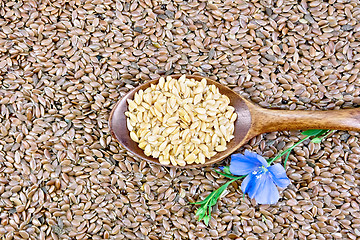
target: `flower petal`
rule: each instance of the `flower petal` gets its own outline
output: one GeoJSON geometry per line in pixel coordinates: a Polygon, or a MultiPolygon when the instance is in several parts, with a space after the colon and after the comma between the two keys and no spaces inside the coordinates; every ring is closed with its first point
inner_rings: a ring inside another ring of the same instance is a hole
{"type": "Polygon", "coordinates": [[[245,155],[239,154],[233,154],[231,157],[230,168],[229,168],[231,173],[235,175],[245,175],[250,173],[262,166],[262,163],[258,158],[259,155],[255,154],[255,157],[252,153],[245,151],[245,155]]]}
{"type": "Polygon", "coordinates": [[[254,197],[257,193],[259,186],[262,185],[263,182],[265,178],[264,179],[264,174],[258,174],[250,173],[243,181],[241,185],[241,189],[245,195],[246,192],[248,194],[250,198],[254,198],[254,197]]]}
{"type": "Polygon", "coordinates": [[[278,190],[271,177],[270,174],[266,173],[263,177],[263,181],[262,181],[260,186],[259,186],[257,191],[255,195],[255,199],[258,204],[276,204],[279,198],[279,195],[278,190]]]}
{"type": "Polygon", "coordinates": [[[290,181],[286,174],[286,172],[284,168],[281,164],[278,163],[268,167],[268,169],[275,184],[280,187],[282,188],[286,188],[290,183],[290,181]]]}
{"type": "Polygon", "coordinates": [[[264,167],[267,167],[268,165],[267,161],[260,155],[256,153],[252,152],[251,152],[246,149],[244,153],[244,155],[250,158],[254,158],[255,160],[255,158],[260,162],[261,162],[264,167]]]}

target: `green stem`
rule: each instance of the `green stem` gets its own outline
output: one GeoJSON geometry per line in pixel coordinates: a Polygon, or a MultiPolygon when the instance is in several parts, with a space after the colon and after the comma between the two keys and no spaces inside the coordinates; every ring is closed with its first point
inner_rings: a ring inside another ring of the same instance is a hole
{"type": "MultiPolygon", "coordinates": [[[[218,189],[221,189],[221,187],[217,189],[213,192],[209,194],[213,195],[210,197],[209,198],[206,203],[202,204],[203,205],[205,206],[208,205],[213,196],[217,194],[216,193],[220,190],[218,189]]],[[[245,177],[246,176],[239,176],[241,177],[237,177],[224,184],[224,185],[228,185],[227,186],[231,184],[233,182],[245,177]]]]}
{"type": "Polygon", "coordinates": [[[285,158],[284,165],[285,170],[286,168],[287,161],[291,152],[289,151],[285,158]]]}
{"type": "Polygon", "coordinates": [[[330,131],[324,136],[320,138],[321,140],[321,141],[326,138],[336,130],[332,130],[330,131]]]}
{"type": "Polygon", "coordinates": [[[237,177],[233,179],[230,181],[229,180],[229,184],[230,184],[235,181],[241,179],[245,177],[246,176],[239,176],[241,177],[237,177]]]}
{"type": "Polygon", "coordinates": [[[270,166],[271,163],[280,158],[284,155],[289,152],[301,143],[306,140],[310,138],[310,136],[306,136],[306,137],[295,144],[289,148],[285,150],[272,159],[268,162],[268,166],[270,166]]]}

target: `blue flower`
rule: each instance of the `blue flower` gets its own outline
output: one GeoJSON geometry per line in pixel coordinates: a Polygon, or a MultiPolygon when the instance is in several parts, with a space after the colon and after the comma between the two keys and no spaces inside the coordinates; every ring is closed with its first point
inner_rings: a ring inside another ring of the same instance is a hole
{"type": "Polygon", "coordinates": [[[287,187],[290,183],[290,179],[286,176],[286,172],[280,163],[269,166],[266,160],[261,156],[255,153],[245,150],[244,155],[240,154],[234,154],[231,156],[230,171],[233,175],[247,175],[243,181],[241,185],[241,189],[245,195],[246,192],[250,198],[255,198],[256,202],[260,204],[276,204],[279,198],[279,194],[276,185],[282,188],[287,187]]]}

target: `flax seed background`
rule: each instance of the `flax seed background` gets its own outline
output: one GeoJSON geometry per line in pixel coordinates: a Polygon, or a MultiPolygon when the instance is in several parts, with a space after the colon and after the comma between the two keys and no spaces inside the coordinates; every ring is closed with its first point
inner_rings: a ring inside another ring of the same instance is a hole
{"type": "MultiPolygon", "coordinates": [[[[257,205],[247,197],[243,198],[238,183],[234,183],[215,207],[209,227],[195,220],[196,206],[189,203],[202,199],[226,181],[210,168],[181,170],[153,165],[134,158],[121,148],[109,134],[108,119],[111,109],[126,92],[147,80],[174,73],[199,74],[210,77],[231,88],[258,105],[268,108],[320,110],[354,108],[360,104],[359,72],[360,66],[360,9],[358,0],[298,1],[255,1],[149,1],[80,1],[0,1],[0,239],[356,239],[360,239],[359,186],[359,133],[338,131],[319,144],[304,142],[290,156],[287,173],[293,183],[281,193],[281,198],[276,205],[257,205]]],[[[238,152],[248,149],[269,157],[298,141],[301,136],[299,131],[264,134],[253,139],[238,152]]]]}

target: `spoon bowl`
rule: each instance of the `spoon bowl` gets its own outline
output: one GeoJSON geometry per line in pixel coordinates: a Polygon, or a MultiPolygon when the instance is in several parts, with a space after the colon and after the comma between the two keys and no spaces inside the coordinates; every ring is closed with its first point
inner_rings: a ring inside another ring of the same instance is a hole
{"type": "MultiPolygon", "coordinates": [[[[238,116],[235,122],[234,133],[234,137],[231,141],[227,143],[227,150],[218,153],[203,164],[188,164],[183,167],[175,166],[181,168],[189,168],[202,167],[216,163],[222,160],[247,142],[252,138],[262,133],[277,131],[300,129],[324,129],[349,130],[360,131],[360,109],[350,109],[323,111],[285,110],[275,110],[265,109],[257,106],[248,101],[235,92],[217,82],[206,77],[193,75],[188,75],[187,77],[199,81],[206,78],[208,85],[214,85],[218,88],[220,93],[229,97],[230,101],[230,105],[234,107],[238,116]]],[[[127,129],[125,112],[128,111],[128,106],[127,99],[133,99],[135,93],[141,89],[145,90],[153,84],[157,84],[159,79],[149,81],[133,89],[129,92],[115,105],[110,114],[109,125],[112,136],[128,151],[140,158],[156,164],[160,164],[158,159],[145,155],[143,150],[138,147],[138,143],[134,142],[130,137],[130,131],[127,129]]],[[[183,75],[171,75],[172,78],[177,79],[183,75]]]]}

